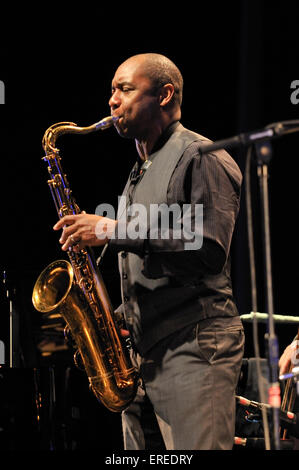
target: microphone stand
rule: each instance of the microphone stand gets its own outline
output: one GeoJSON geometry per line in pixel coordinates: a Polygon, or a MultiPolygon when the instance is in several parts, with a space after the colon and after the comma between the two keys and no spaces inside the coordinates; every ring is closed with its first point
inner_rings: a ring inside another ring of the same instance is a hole
{"type": "Polygon", "coordinates": [[[20,353],[19,320],[19,316],[16,305],[16,289],[12,286],[11,288],[8,281],[6,271],[3,271],[3,284],[6,291],[6,295],[9,307],[9,368],[16,368],[20,366],[20,353]]]}
{"type": "Polygon", "coordinates": [[[207,153],[216,150],[230,148],[238,146],[248,146],[254,144],[257,156],[257,172],[261,194],[262,214],[262,227],[263,231],[266,286],[266,299],[268,314],[268,357],[270,376],[270,383],[268,391],[268,400],[273,412],[273,423],[274,445],[276,450],[280,450],[280,433],[279,428],[280,408],[281,404],[280,397],[280,388],[278,380],[278,370],[279,350],[277,338],[275,334],[272,279],[270,228],[268,180],[268,166],[271,160],[272,154],[272,148],[270,140],[285,134],[299,131],[299,120],[285,121],[271,124],[264,129],[242,134],[210,144],[203,144],[200,149],[202,153],[207,153]]]}
{"type": "Polygon", "coordinates": [[[273,298],[272,275],[271,252],[270,224],[269,207],[268,180],[268,166],[272,157],[272,145],[268,140],[263,143],[256,143],[255,146],[257,158],[257,171],[262,202],[262,217],[263,239],[265,263],[266,295],[266,302],[268,314],[268,358],[270,377],[270,382],[268,390],[268,402],[272,409],[273,425],[274,443],[276,451],[280,449],[280,437],[279,424],[281,400],[280,397],[280,386],[278,380],[278,372],[279,350],[277,338],[275,334],[274,321],[274,307],[273,298]]]}

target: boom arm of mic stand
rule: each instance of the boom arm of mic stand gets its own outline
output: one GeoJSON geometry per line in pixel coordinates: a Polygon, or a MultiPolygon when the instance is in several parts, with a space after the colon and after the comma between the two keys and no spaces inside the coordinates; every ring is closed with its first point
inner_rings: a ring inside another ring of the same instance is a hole
{"type": "Polygon", "coordinates": [[[199,147],[202,153],[208,153],[215,150],[224,149],[243,146],[247,146],[259,141],[262,141],[276,138],[286,134],[294,133],[295,132],[299,132],[299,120],[293,120],[289,121],[284,121],[270,124],[263,129],[240,134],[232,137],[216,141],[210,144],[203,144],[199,147]]]}

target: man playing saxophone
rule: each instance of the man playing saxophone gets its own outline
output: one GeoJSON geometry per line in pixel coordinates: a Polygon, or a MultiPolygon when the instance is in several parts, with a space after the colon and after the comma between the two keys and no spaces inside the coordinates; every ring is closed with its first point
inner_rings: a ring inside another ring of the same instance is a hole
{"type": "Polygon", "coordinates": [[[183,127],[180,122],[183,84],[182,75],[174,62],[159,54],[139,54],[128,59],[118,67],[112,81],[112,92],[109,102],[111,113],[118,120],[113,124],[120,136],[136,140],[137,160],[123,193],[125,204],[118,212],[117,220],[93,214],[84,213],[62,217],[53,228],[63,229],[60,240],[63,250],[79,250],[86,246],[101,246],[108,243],[110,248],[119,252],[122,304],[119,309],[124,315],[126,329],[122,334],[129,334],[132,342],[131,357],[142,378],[134,401],[122,412],[124,447],[128,450],[150,449],[189,450],[231,449],[234,441],[235,419],[235,390],[239,375],[244,345],[244,332],[233,297],[230,275],[230,246],[240,202],[241,172],[233,160],[224,150],[202,155],[199,148],[207,142],[206,138],[183,127]],[[159,218],[152,218],[150,212],[153,207],[187,209],[185,213],[178,210],[165,227],[162,210],[159,218]],[[129,230],[137,208],[145,210],[145,216],[138,219],[139,236],[132,236],[134,230],[129,230]],[[201,207],[203,216],[197,219],[197,210],[201,207]],[[190,222],[189,231],[184,230],[184,223],[190,222]]]}

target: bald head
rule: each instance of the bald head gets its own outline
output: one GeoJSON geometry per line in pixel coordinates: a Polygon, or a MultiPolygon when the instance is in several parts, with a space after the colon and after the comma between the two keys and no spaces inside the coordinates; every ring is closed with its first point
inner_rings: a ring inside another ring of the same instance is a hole
{"type": "Polygon", "coordinates": [[[183,81],[181,74],[173,62],[163,55],[151,53],[133,55],[125,61],[118,67],[112,80],[112,91],[109,103],[112,114],[119,119],[115,126],[121,136],[128,138],[134,138],[140,142],[146,143],[148,153],[155,142],[166,128],[172,123],[181,119],[181,108],[183,81]]]}
{"type": "Polygon", "coordinates": [[[129,57],[124,63],[134,62],[139,64],[143,74],[150,79],[153,86],[153,90],[157,90],[164,85],[170,83],[174,86],[173,104],[180,107],[182,103],[183,85],[183,78],[179,69],[170,59],[163,55],[155,53],[143,53],[129,57]]]}

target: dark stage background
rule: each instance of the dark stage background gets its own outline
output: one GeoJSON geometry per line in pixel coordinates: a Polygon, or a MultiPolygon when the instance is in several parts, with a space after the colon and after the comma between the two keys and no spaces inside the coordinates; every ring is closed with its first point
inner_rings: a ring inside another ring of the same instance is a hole
{"type": "MultiPolygon", "coordinates": [[[[79,4],[72,9],[38,7],[19,7],[17,12],[4,12],[3,21],[8,25],[0,45],[0,79],[5,83],[5,104],[0,107],[2,222],[1,272],[6,271],[7,281],[1,292],[1,339],[5,344],[5,366],[1,371],[4,446],[13,448],[34,447],[94,448],[99,446],[108,449],[121,448],[119,416],[106,411],[89,392],[85,375],[73,367],[71,354],[64,350],[46,356],[41,354],[40,342],[45,339],[42,320],[31,304],[32,288],[38,275],[50,262],[63,256],[58,243],[59,235],[51,230],[57,218],[47,183],[47,170],[42,158],[41,140],[46,128],[55,122],[72,121],[83,126],[96,122],[109,114],[108,102],[112,77],[118,65],[129,56],[142,52],[158,52],[169,56],[182,71],[185,82],[182,124],[214,140],[261,128],[273,122],[299,118],[299,104],[291,103],[291,83],[299,78],[298,4],[294,2],[238,1],[219,3],[214,1],[206,3],[177,3],[173,6],[153,3],[140,7],[116,5],[90,7],[79,4]],[[12,370],[9,366],[9,307],[6,295],[7,289],[13,299],[20,326],[20,353],[16,358],[19,367],[12,370]],[[43,396],[46,410],[38,427],[32,417],[36,412],[36,396],[43,396]],[[54,383],[56,390],[56,402],[49,391],[54,383]]],[[[297,294],[298,245],[297,240],[299,133],[273,140],[273,158],[269,167],[269,178],[274,304],[275,314],[298,315],[297,294]]],[[[98,204],[105,202],[115,206],[136,156],[133,142],[122,140],[112,128],[105,132],[83,136],[66,136],[59,141],[63,166],[80,208],[93,213],[98,204]]],[[[232,271],[235,297],[241,314],[251,312],[251,303],[246,213],[243,190],[243,201],[232,247],[232,271]]],[[[252,160],[252,181],[256,262],[258,282],[258,312],[266,311],[259,193],[256,175],[256,163],[252,160]]],[[[116,257],[108,251],[102,265],[102,272],[114,305],[118,305],[120,296],[116,257]]],[[[297,332],[296,326],[276,324],[280,353],[297,332]]],[[[251,324],[246,324],[246,357],[253,356],[251,324]]],[[[244,173],[245,151],[234,149],[232,153],[244,173]]],[[[260,324],[260,352],[265,356],[264,345],[265,324],[260,324]]]]}

